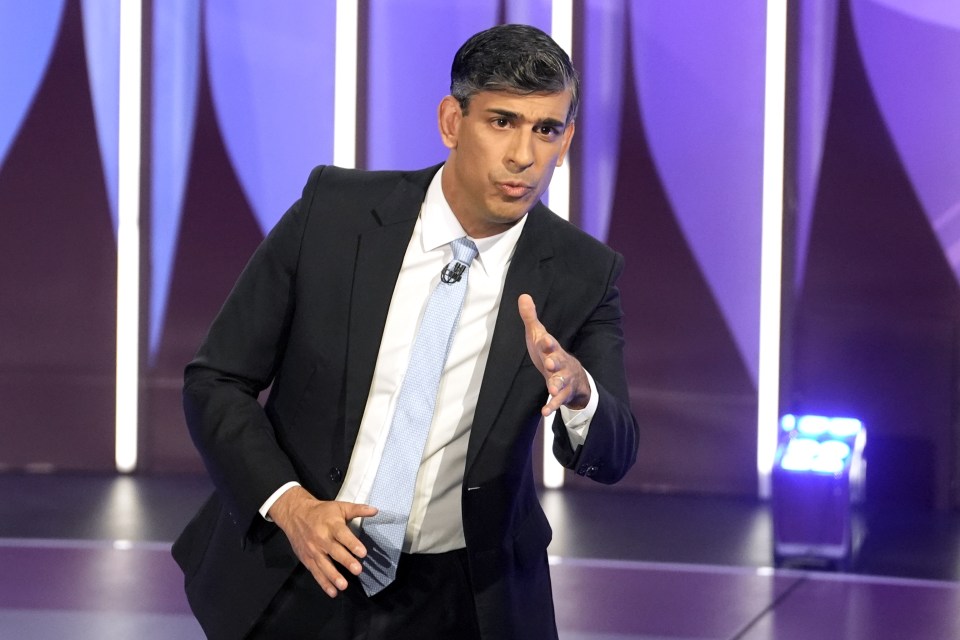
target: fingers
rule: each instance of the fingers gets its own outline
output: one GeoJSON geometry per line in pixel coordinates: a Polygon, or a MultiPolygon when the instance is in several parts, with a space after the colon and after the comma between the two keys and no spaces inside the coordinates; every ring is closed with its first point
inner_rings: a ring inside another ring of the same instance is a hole
{"type": "Polygon", "coordinates": [[[318,556],[312,566],[306,563],[304,563],[323,590],[330,598],[335,598],[339,592],[344,590],[349,586],[347,582],[329,559],[327,556],[318,556]]]}
{"type": "Polygon", "coordinates": [[[556,411],[570,400],[571,396],[570,386],[566,379],[563,375],[559,374],[547,378],[547,389],[550,394],[547,402],[541,410],[541,416],[547,417],[556,411]]]}
{"type": "Polygon", "coordinates": [[[333,548],[324,548],[324,544],[317,538],[293,537],[288,535],[294,550],[297,556],[305,567],[311,574],[326,594],[330,597],[336,597],[339,591],[347,589],[348,583],[331,559],[331,552],[337,553],[333,548]]]}
{"type": "Polygon", "coordinates": [[[521,294],[518,299],[518,310],[525,327],[527,347],[531,358],[540,371],[546,375],[555,371],[557,366],[556,360],[551,357],[558,348],[557,343],[539,320],[534,302],[530,294],[521,294]]]}
{"type": "MultiPolygon", "coordinates": [[[[336,540],[354,556],[360,558],[364,558],[368,552],[359,539],[346,524],[337,531],[336,540]]],[[[340,503],[343,507],[344,524],[356,518],[366,518],[371,517],[377,514],[378,510],[374,507],[367,505],[351,503],[340,503]]],[[[355,571],[354,574],[359,574],[359,571],[355,571]]]]}
{"type": "Polygon", "coordinates": [[[569,383],[567,378],[560,373],[552,375],[547,379],[547,384],[548,390],[552,396],[556,397],[560,395],[564,390],[569,388],[569,383]]]}
{"type": "Polygon", "coordinates": [[[350,550],[362,546],[349,529],[345,527],[346,531],[338,533],[337,538],[328,541],[324,540],[317,543],[312,552],[301,556],[301,560],[317,581],[326,594],[330,597],[336,597],[339,592],[347,589],[349,583],[341,572],[340,567],[345,568],[354,575],[359,575],[362,571],[362,565],[350,550]]]}
{"type": "Polygon", "coordinates": [[[349,503],[339,503],[343,509],[343,522],[337,524],[331,531],[333,538],[331,545],[327,549],[327,553],[335,560],[355,575],[359,575],[362,571],[362,564],[357,560],[366,557],[367,550],[360,540],[346,523],[355,518],[370,517],[377,513],[377,509],[366,505],[360,505],[349,503]]]}
{"type": "Polygon", "coordinates": [[[342,529],[334,533],[334,538],[329,546],[325,550],[326,554],[342,566],[355,575],[359,575],[363,569],[358,559],[366,556],[366,550],[354,534],[348,527],[344,526],[342,529]]]}

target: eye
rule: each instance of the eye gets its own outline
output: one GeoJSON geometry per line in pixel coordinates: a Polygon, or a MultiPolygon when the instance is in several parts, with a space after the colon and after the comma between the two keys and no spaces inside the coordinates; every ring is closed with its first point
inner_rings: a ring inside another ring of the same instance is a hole
{"type": "Polygon", "coordinates": [[[558,136],[560,132],[558,128],[554,126],[548,125],[541,125],[536,128],[536,132],[540,135],[547,138],[554,138],[558,136]]]}
{"type": "Polygon", "coordinates": [[[495,127],[500,128],[506,128],[510,126],[510,120],[505,117],[498,117],[493,119],[492,123],[495,127]]]}

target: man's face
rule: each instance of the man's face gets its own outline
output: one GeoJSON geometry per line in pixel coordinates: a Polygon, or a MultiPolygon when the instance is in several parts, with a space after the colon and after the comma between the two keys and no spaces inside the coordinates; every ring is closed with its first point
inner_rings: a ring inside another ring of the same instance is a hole
{"type": "Polygon", "coordinates": [[[439,107],[439,123],[443,142],[451,150],[443,175],[443,192],[454,213],[468,234],[474,237],[486,237],[502,232],[522,218],[535,204],[549,185],[554,169],[562,164],[574,132],[573,122],[566,123],[570,100],[570,92],[521,95],[504,92],[485,91],[475,94],[469,101],[467,113],[463,113],[456,99],[451,96],[444,98],[439,107]]]}

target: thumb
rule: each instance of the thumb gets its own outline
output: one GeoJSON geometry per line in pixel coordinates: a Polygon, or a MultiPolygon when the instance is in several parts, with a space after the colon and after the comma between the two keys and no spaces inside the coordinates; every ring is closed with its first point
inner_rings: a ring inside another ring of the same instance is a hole
{"type": "Polygon", "coordinates": [[[535,329],[540,324],[538,318],[535,304],[532,298],[529,294],[521,294],[518,299],[518,309],[522,320],[527,329],[535,329]]]}
{"type": "Polygon", "coordinates": [[[378,509],[372,506],[366,504],[350,503],[343,503],[343,511],[346,519],[349,520],[356,518],[370,517],[377,514],[378,509]]]}

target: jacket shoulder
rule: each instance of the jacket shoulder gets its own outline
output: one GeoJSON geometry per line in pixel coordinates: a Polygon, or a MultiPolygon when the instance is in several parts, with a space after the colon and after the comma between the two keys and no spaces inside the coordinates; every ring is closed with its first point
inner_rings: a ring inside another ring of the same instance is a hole
{"type": "Polygon", "coordinates": [[[312,170],[303,193],[303,201],[312,202],[318,195],[327,200],[331,199],[348,201],[354,206],[365,203],[374,205],[391,195],[399,188],[409,188],[425,192],[433,176],[439,168],[439,165],[416,171],[347,169],[331,165],[319,165],[312,170]]]}
{"type": "Polygon", "coordinates": [[[572,223],[562,218],[545,206],[539,204],[531,213],[535,215],[537,222],[535,226],[551,237],[561,259],[572,259],[579,265],[577,269],[592,268],[610,269],[611,264],[619,265],[623,260],[623,256],[603,242],[595,238],[572,223]]]}

